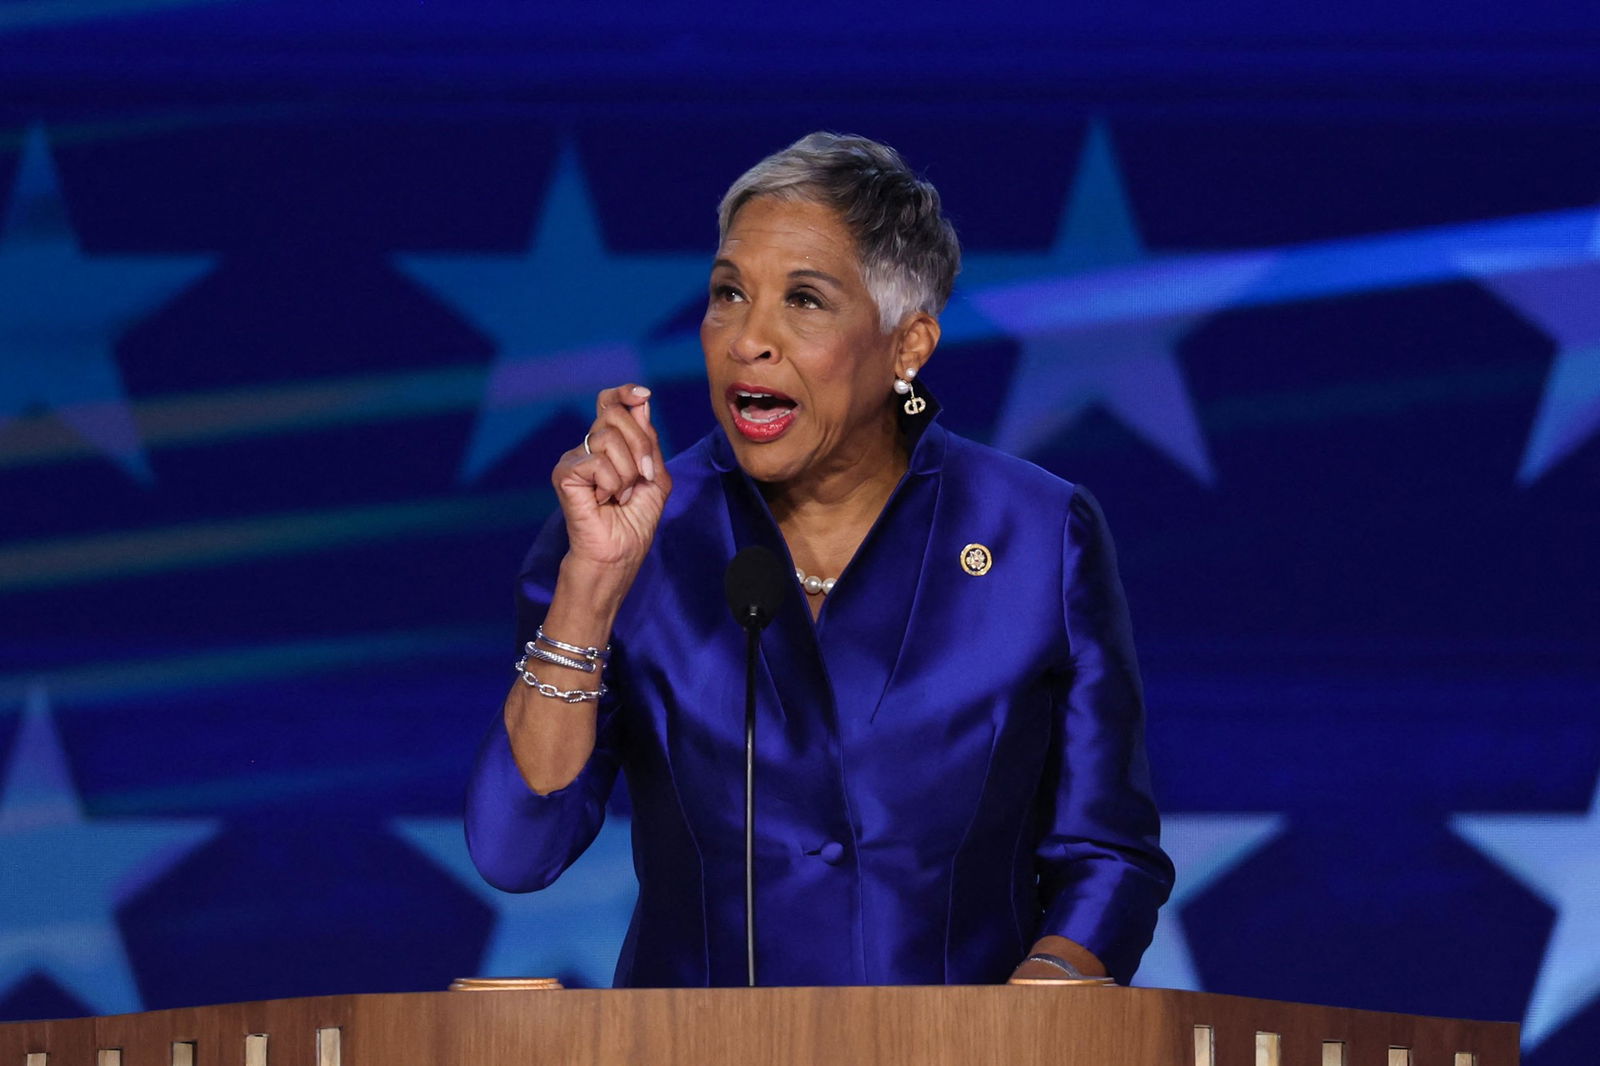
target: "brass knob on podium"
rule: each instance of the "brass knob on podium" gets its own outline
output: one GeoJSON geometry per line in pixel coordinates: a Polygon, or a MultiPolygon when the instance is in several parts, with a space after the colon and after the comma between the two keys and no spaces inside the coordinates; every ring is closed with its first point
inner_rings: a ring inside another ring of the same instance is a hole
{"type": "Polygon", "coordinates": [[[539,990],[559,990],[563,987],[557,978],[472,977],[455,979],[448,988],[452,991],[539,990]]]}

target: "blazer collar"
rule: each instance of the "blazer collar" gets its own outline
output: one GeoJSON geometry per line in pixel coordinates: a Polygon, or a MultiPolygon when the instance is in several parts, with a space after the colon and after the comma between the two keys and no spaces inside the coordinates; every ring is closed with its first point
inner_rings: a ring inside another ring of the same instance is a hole
{"type": "MultiPolygon", "coordinates": [[[[831,739],[870,723],[900,660],[912,610],[925,573],[938,500],[948,433],[934,422],[940,408],[931,397],[921,416],[900,419],[913,447],[907,472],[843,575],[815,625],[798,583],[779,609],[763,645],[763,655],[779,693],[783,693],[785,729],[795,739],[820,726],[831,739]],[[795,717],[789,709],[809,707],[822,713],[795,717]]],[[[789,560],[788,548],[755,482],[742,472],[719,425],[711,442],[712,456],[725,481],[734,550],[752,544],[764,544],[782,559],[789,560]]]]}

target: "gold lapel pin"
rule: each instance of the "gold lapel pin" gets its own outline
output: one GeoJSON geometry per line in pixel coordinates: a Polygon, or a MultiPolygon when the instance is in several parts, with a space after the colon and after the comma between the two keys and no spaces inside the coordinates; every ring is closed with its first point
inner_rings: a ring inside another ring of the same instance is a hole
{"type": "Polygon", "coordinates": [[[982,576],[989,571],[993,563],[993,556],[989,548],[979,543],[969,543],[962,549],[960,559],[963,568],[970,576],[982,576]]]}

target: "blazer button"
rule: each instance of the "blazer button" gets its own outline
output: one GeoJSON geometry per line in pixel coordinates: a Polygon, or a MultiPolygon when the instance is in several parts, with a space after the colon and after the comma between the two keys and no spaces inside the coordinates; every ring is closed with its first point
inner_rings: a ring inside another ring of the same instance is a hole
{"type": "Polygon", "coordinates": [[[845,849],[842,844],[830,841],[821,846],[818,853],[820,858],[830,865],[837,865],[843,861],[845,849]]]}

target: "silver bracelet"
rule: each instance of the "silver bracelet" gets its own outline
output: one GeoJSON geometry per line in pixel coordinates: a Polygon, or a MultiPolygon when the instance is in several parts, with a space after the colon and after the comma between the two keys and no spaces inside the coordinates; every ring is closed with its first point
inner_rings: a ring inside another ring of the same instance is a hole
{"type": "Polygon", "coordinates": [[[527,667],[527,660],[525,656],[517,662],[515,668],[520,674],[523,683],[534,689],[543,697],[560,700],[567,703],[578,703],[588,701],[598,701],[605,696],[608,690],[602,682],[597,690],[589,691],[579,689],[569,690],[561,690],[552,684],[541,682],[527,667]]]}
{"type": "Polygon", "coordinates": [[[598,661],[592,661],[577,659],[543,648],[530,641],[525,646],[525,658],[532,658],[553,664],[588,673],[595,673],[599,665],[598,661]]]}
{"type": "Polygon", "coordinates": [[[1040,952],[1029,955],[1023,962],[1039,962],[1044,963],[1060,970],[1070,978],[1080,979],[1086,976],[1073,965],[1055,954],[1040,952]]]}
{"type": "Polygon", "coordinates": [[[557,650],[576,656],[580,656],[591,662],[598,660],[603,662],[608,659],[611,652],[611,647],[609,643],[603,648],[577,646],[556,639],[549,636],[544,632],[541,624],[537,629],[535,640],[544,643],[557,650]]]}

